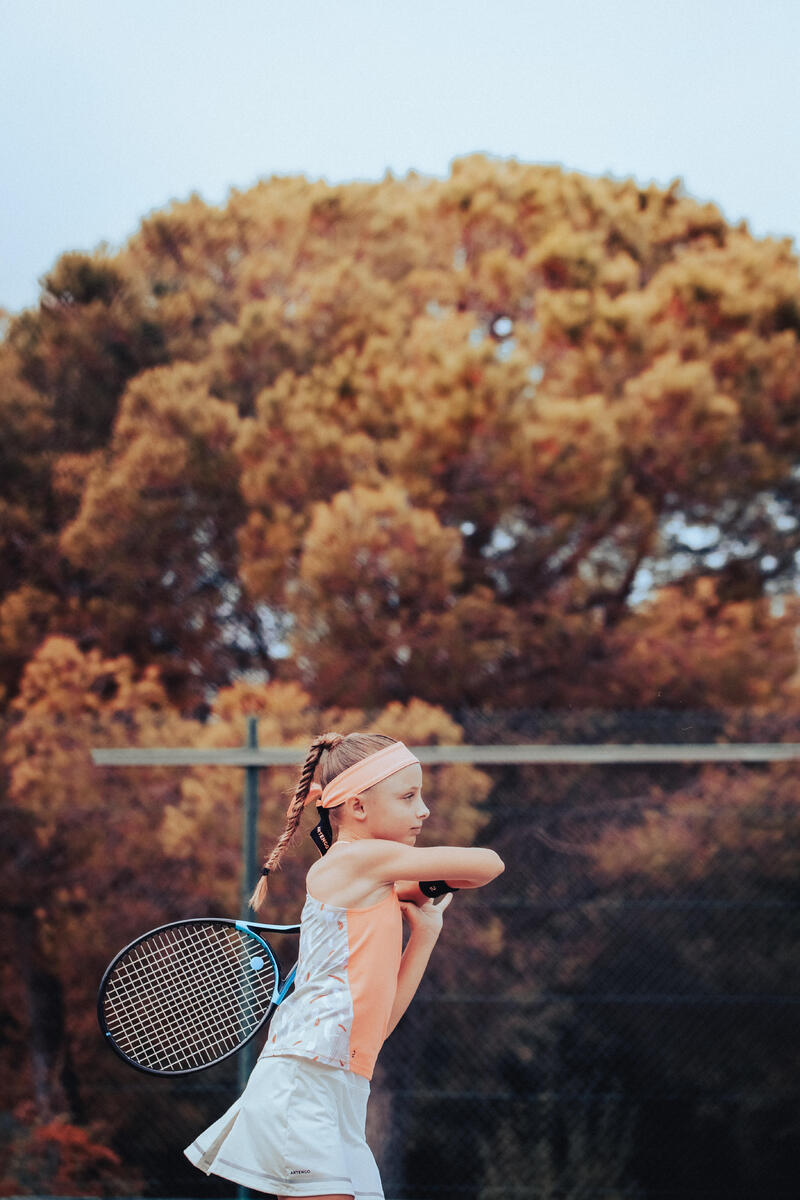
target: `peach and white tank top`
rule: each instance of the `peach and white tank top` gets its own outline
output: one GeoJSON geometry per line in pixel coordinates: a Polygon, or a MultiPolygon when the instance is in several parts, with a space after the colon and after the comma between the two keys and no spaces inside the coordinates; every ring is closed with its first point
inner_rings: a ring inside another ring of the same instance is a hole
{"type": "Polygon", "coordinates": [[[344,1068],[370,1079],[386,1033],[395,996],[402,949],[402,911],[394,887],[383,900],[367,908],[350,909],[321,902],[307,892],[302,912],[298,961],[293,992],[281,1003],[272,1019],[266,1043],[260,1057],[290,1054],[344,1068]]]}

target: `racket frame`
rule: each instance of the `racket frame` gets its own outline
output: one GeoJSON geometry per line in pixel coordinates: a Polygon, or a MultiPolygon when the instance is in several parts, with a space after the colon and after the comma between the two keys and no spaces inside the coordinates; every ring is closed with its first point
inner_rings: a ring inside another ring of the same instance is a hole
{"type": "Polygon", "coordinates": [[[180,919],[154,928],[138,936],[118,952],[106,967],[99,986],[97,1000],[97,1014],[99,1026],[105,1042],[124,1063],[143,1073],[163,1077],[188,1075],[213,1067],[235,1054],[265,1028],[278,1006],[287,995],[294,982],[297,964],[296,960],[282,981],[279,959],[271,945],[261,936],[259,931],[287,934],[300,934],[300,924],[284,925],[255,923],[231,918],[204,917],[180,919]],[[255,938],[264,950],[274,971],[275,980],[269,1005],[260,1021],[243,1039],[213,1061],[196,1066],[172,1070],[163,1070],[146,1066],[129,1057],[116,1043],[106,1021],[104,1001],[107,981],[120,961],[139,944],[156,935],[181,926],[203,924],[221,925],[239,930],[255,938]]]}

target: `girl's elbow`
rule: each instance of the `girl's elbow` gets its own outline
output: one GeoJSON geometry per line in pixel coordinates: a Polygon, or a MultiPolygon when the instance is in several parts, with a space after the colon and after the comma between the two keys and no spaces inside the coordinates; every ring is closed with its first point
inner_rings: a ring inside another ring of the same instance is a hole
{"type": "Polygon", "coordinates": [[[484,848],[482,852],[484,856],[482,876],[479,886],[483,886],[493,880],[503,872],[505,868],[504,862],[496,852],[488,848],[484,848]]]}
{"type": "Polygon", "coordinates": [[[505,869],[505,863],[495,851],[491,850],[488,852],[492,855],[493,863],[493,867],[491,879],[493,879],[500,875],[505,869]]]}

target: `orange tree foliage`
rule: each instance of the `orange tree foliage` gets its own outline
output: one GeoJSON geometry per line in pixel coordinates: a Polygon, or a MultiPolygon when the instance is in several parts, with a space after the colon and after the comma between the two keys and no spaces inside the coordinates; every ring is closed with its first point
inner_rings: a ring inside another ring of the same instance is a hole
{"type": "MultiPolygon", "coordinates": [[[[0,637],[10,698],[28,655],[49,631],[162,667],[170,697],[186,712],[206,703],[205,686],[223,687],[248,666],[310,688],[319,705],[424,697],[432,702],[561,706],[586,700],[582,664],[592,662],[598,694],[633,707],[650,702],[651,689],[628,653],[646,617],[629,603],[645,590],[672,586],[675,601],[702,576],[712,577],[719,604],[759,605],[765,593],[791,590],[800,538],[793,509],[797,499],[800,279],[789,241],[757,240],[672,186],[664,189],[476,156],[456,160],[446,181],[418,177],[332,186],[299,178],[270,178],[213,209],[196,196],[147,217],[121,253],[64,256],[45,280],[40,307],[12,318],[0,354],[3,403],[19,469],[3,482],[2,551],[10,567],[0,608],[0,637]],[[347,668],[359,632],[368,648],[354,698],[347,668]],[[360,617],[355,593],[370,593],[360,617]]],[[[788,676],[781,619],[765,614],[758,671],[774,695],[788,676]]],[[[717,702],[717,681],[693,658],[683,687],[697,706],[717,702]]],[[[660,624],[655,605],[652,624],[665,654],[678,631],[660,624]]]]}
{"type": "Polygon", "coordinates": [[[37,1121],[24,1104],[13,1115],[14,1138],[0,1177],[0,1195],[54,1195],[65,1196],[140,1195],[144,1184],[143,1178],[135,1170],[125,1166],[118,1154],[108,1148],[102,1140],[108,1136],[107,1123],[98,1121],[88,1128],[71,1124],[62,1117],[45,1122],[37,1121]]]}
{"type": "Polygon", "coordinates": [[[42,1120],[78,1109],[74,1064],[82,1062],[96,1039],[89,999],[106,948],[107,930],[159,923],[163,909],[153,893],[152,869],[159,866],[171,881],[173,904],[184,890],[196,895],[203,883],[194,885],[177,860],[154,861],[152,841],[168,802],[177,796],[179,782],[173,769],[148,769],[133,787],[121,772],[95,768],[88,752],[93,745],[184,744],[194,725],[174,714],[153,666],[138,677],[129,658],[104,659],[95,648],[84,655],[70,639],[54,636],[46,640],[26,667],[4,739],[3,763],[7,795],[2,814],[6,832],[0,901],[5,945],[12,939],[15,950],[7,997],[13,1055],[4,1065],[3,1092],[11,1102],[32,1094],[42,1120]]]}

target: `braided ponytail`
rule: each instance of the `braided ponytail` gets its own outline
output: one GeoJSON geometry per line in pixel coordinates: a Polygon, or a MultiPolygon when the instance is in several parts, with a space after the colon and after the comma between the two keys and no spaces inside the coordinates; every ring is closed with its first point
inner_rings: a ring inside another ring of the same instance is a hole
{"type": "Polygon", "coordinates": [[[265,861],[262,874],[250,899],[250,907],[257,911],[263,905],[267,895],[267,876],[274,869],[278,868],[285,851],[292,842],[305,806],[305,802],[319,761],[324,751],[334,749],[343,739],[342,735],[334,732],[321,735],[314,739],[298,779],[293,797],[288,809],[286,825],[277,843],[265,861]]]}
{"type": "Polygon", "coordinates": [[[320,783],[324,787],[341,772],[371,754],[393,743],[396,739],[384,735],[355,733],[345,736],[335,732],[327,732],[314,739],[300,774],[293,797],[288,809],[286,825],[277,843],[265,861],[262,874],[250,899],[250,907],[258,911],[265,902],[267,895],[267,877],[272,870],[277,869],[285,851],[291,845],[303,813],[307,796],[317,768],[324,756],[320,769],[320,783]]]}

